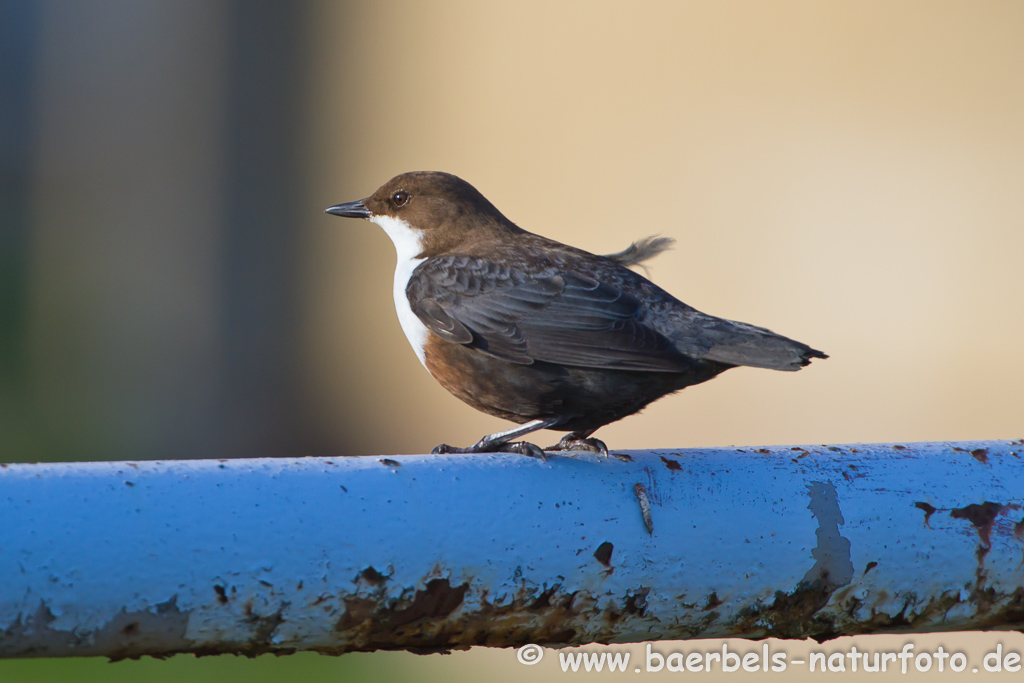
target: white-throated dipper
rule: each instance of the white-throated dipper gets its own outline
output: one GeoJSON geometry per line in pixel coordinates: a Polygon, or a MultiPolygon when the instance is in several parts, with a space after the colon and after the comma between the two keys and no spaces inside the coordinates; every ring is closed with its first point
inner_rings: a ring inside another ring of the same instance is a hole
{"type": "Polygon", "coordinates": [[[664,250],[672,240],[647,238],[614,255],[596,255],[523,230],[506,218],[474,187],[454,175],[438,172],[411,172],[394,177],[365,199],[329,207],[328,214],[366,219],[382,227],[394,243],[398,259],[394,281],[394,298],[401,326],[421,363],[440,384],[470,406],[521,425],[486,437],[466,449],[440,444],[433,453],[515,452],[543,457],[537,445],[512,440],[542,428],[570,432],[549,450],[588,450],[608,454],[605,444],[589,436],[600,427],[632,414],[665,395],[710,379],[731,367],[748,366],[793,372],[826,354],[760,327],[707,315],[685,304],[629,268],[664,250]]]}

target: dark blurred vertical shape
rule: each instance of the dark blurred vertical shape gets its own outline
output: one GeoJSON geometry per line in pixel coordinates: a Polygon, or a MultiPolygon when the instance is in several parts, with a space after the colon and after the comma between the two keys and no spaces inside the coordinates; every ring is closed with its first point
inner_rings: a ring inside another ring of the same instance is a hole
{"type": "Polygon", "coordinates": [[[303,214],[318,209],[299,205],[301,187],[300,132],[305,113],[303,34],[308,3],[265,0],[229,0],[227,18],[228,63],[226,77],[227,102],[225,141],[225,171],[221,290],[225,340],[223,370],[230,403],[226,418],[228,456],[298,456],[311,454],[297,380],[299,327],[297,316],[299,226],[303,214]]]}
{"type": "Polygon", "coordinates": [[[234,0],[202,2],[99,0],[85,4],[17,2],[0,4],[0,308],[0,459],[121,459],[306,455],[312,448],[298,383],[297,261],[303,215],[319,209],[301,206],[300,130],[306,113],[304,35],[309,4],[234,0]]]}
{"type": "Polygon", "coordinates": [[[0,234],[0,320],[3,324],[0,403],[0,459],[121,459],[298,455],[307,453],[294,373],[297,356],[295,313],[299,170],[297,137],[303,114],[302,30],[306,4],[217,0],[206,2],[97,0],[86,4],[7,2],[0,6],[2,72],[3,230],[0,234]],[[23,391],[9,380],[23,367],[23,391]]]}
{"type": "Polygon", "coordinates": [[[87,3],[39,3],[13,0],[0,3],[0,357],[0,461],[307,455],[308,451],[297,386],[296,273],[300,179],[298,134],[304,114],[303,29],[307,4],[218,0],[205,2],[97,0],[87,3]]]}
{"type": "Polygon", "coordinates": [[[30,227],[30,172],[33,134],[32,113],[33,58],[36,49],[37,9],[33,0],[4,0],[0,5],[0,432],[9,435],[0,444],[0,459],[4,445],[26,444],[24,405],[25,383],[25,330],[27,303],[27,270],[26,265],[30,227]]]}

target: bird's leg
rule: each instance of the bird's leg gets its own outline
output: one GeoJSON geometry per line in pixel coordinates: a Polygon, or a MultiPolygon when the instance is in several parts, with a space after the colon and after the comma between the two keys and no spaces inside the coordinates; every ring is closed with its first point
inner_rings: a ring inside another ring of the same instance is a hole
{"type": "Polygon", "coordinates": [[[558,444],[544,449],[550,451],[585,451],[597,453],[609,458],[609,452],[605,443],[597,438],[589,438],[595,430],[583,430],[569,433],[560,440],[558,444]]]}
{"type": "Polygon", "coordinates": [[[460,448],[443,444],[439,445],[432,450],[431,454],[505,452],[521,454],[545,459],[543,450],[533,444],[524,441],[510,443],[513,439],[554,425],[558,422],[558,418],[547,418],[534,420],[514,428],[485,436],[472,446],[465,448],[460,448]]]}

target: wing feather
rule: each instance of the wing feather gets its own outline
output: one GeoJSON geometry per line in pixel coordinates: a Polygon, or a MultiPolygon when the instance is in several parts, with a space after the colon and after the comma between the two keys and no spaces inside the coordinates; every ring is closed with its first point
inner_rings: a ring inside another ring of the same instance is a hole
{"type": "Polygon", "coordinates": [[[550,268],[537,274],[497,267],[486,260],[463,257],[437,257],[418,267],[406,289],[414,312],[426,326],[447,341],[468,345],[485,353],[516,363],[545,362],[593,368],[678,372],[692,366],[692,360],[680,353],[668,339],[642,322],[643,306],[639,299],[606,282],[564,269],[550,268]]]}

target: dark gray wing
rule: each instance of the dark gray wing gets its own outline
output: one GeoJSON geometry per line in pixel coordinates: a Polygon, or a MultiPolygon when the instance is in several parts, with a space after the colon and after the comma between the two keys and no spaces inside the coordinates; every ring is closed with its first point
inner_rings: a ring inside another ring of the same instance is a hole
{"type": "Polygon", "coordinates": [[[553,267],[530,273],[482,259],[462,256],[446,256],[428,260],[415,270],[406,290],[413,312],[432,331],[446,341],[466,345],[493,356],[516,363],[529,364],[538,361],[592,368],[677,372],[691,367],[693,361],[679,352],[664,336],[642,323],[643,305],[637,298],[593,277],[553,267]]]}

